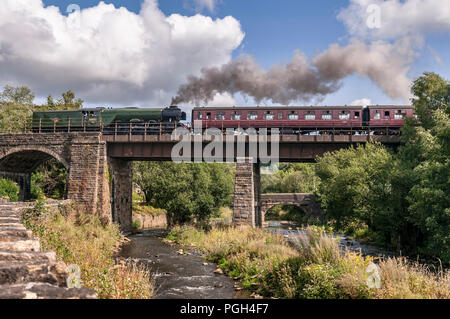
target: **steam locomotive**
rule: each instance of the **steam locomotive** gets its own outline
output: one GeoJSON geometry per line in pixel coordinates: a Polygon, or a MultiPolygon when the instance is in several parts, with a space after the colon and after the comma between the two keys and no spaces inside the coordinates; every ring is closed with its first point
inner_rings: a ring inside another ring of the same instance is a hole
{"type": "Polygon", "coordinates": [[[129,130],[130,128],[134,130],[147,129],[151,132],[156,131],[164,133],[171,133],[173,129],[180,125],[180,122],[186,120],[186,113],[176,106],[172,106],[164,108],[139,108],[135,107],[119,108],[85,108],[77,110],[63,111],[55,111],[33,112],[32,127],[33,132],[60,131],[99,131],[100,129],[105,133],[129,130]]]}

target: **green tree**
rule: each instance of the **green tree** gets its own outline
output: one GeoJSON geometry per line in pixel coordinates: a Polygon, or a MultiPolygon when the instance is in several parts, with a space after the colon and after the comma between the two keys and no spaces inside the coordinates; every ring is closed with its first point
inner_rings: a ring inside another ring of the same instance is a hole
{"type": "Polygon", "coordinates": [[[19,104],[32,105],[35,97],[34,93],[33,93],[29,87],[25,86],[18,87],[14,87],[7,85],[4,87],[4,91],[0,94],[0,102],[4,102],[8,103],[19,104]]]}
{"type": "Polygon", "coordinates": [[[264,174],[261,176],[262,192],[265,193],[311,193],[315,191],[319,181],[315,173],[314,164],[306,163],[280,163],[278,169],[278,171],[272,174],[264,174]]]}
{"type": "Polygon", "coordinates": [[[418,251],[429,256],[439,256],[442,260],[450,262],[450,165],[449,153],[450,133],[450,83],[434,73],[426,73],[415,81],[412,89],[416,97],[412,101],[420,121],[419,125],[409,120],[403,129],[405,145],[399,152],[399,158],[410,170],[410,175],[414,176],[411,180],[411,188],[407,198],[410,205],[408,220],[420,229],[421,235],[418,251]]]}
{"type": "Polygon", "coordinates": [[[356,148],[343,149],[332,153],[328,153],[318,160],[316,167],[316,174],[322,180],[318,189],[318,196],[325,214],[330,218],[336,221],[338,228],[342,228],[354,222],[363,222],[373,229],[379,228],[385,222],[380,220],[380,216],[375,216],[379,212],[390,212],[390,200],[392,187],[390,177],[393,168],[393,157],[382,145],[369,143],[365,146],[360,145],[356,148]]]}
{"type": "Polygon", "coordinates": [[[233,188],[233,177],[231,168],[224,164],[205,164],[161,162],[138,162],[134,164],[134,183],[141,189],[145,196],[146,201],[154,207],[165,209],[168,213],[169,220],[171,224],[189,222],[195,219],[199,221],[206,220],[211,216],[218,213],[220,207],[230,205],[233,188]]]}

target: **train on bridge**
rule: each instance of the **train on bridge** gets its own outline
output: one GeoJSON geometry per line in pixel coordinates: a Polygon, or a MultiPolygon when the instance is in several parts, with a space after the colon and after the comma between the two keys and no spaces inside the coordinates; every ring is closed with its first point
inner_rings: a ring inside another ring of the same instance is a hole
{"type": "Polygon", "coordinates": [[[353,134],[369,130],[373,134],[386,134],[393,135],[399,134],[399,130],[403,125],[405,117],[415,117],[413,106],[377,106],[332,106],[270,107],[230,107],[222,108],[200,107],[194,108],[192,112],[192,119],[203,128],[215,127],[224,129],[231,128],[241,128],[245,129],[252,128],[279,128],[283,134],[353,134]]]}
{"type": "Polygon", "coordinates": [[[101,131],[105,134],[161,134],[170,133],[177,127],[198,127],[204,130],[210,128],[218,128],[224,131],[228,129],[246,129],[279,128],[282,134],[302,134],[307,135],[338,134],[361,134],[365,133],[379,135],[398,135],[406,117],[415,117],[413,106],[381,106],[377,105],[364,107],[360,106],[322,106],[296,107],[292,106],[254,107],[197,107],[192,110],[192,123],[186,123],[186,114],[177,106],[162,108],[97,108],[63,111],[33,112],[32,132],[77,131],[101,131]]]}

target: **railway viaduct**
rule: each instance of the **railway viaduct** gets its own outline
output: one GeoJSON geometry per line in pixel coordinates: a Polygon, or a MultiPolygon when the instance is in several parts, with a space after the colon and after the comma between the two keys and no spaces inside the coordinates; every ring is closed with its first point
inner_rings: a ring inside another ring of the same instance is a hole
{"type": "MultiPolygon", "coordinates": [[[[172,161],[172,150],[182,137],[176,139],[169,135],[104,135],[98,132],[82,133],[0,134],[0,178],[9,178],[17,182],[20,187],[19,199],[24,202],[30,198],[31,173],[42,163],[53,157],[64,165],[68,172],[66,197],[76,203],[78,207],[88,213],[99,214],[104,221],[113,221],[119,223],[124,231],[131,231],[132,211],[132,161],[172,161]]],[[[260,163],[252,161],[249,136],[231,138],[232,148],[224,148],[223,154],[217,155],[230,161],[237,161],[235,183],[233,223],[260,226],[264,220],[264,214],[273,206],[279,204],[294,204],[306,207],[306,211],[315,211],[311,204],[312,198],[304,194],[290,195],[261,195],[260,190],[260,163]],[[243,138],[244,146],[243,153],[239,151],[237,141],[243,138]]],[[[279,137],[279,162],[310,162],[324,153],[371,140],[376,140],[394,147],[399,144],[399,138],[395,136],[361,136],[355,135],[331,136],[313,136],[288,135],[279,137]]],[[[202,150],[206,149],[215,137],[200,137],[202,150]]],[[[197,137],[191,136],[187,143],[193,154],[197,137]]],[[[203,161],[184,149],[179,155],[188,154],[191,160],[203,161]]],[[[269,135],[268,142],[269,151],[272,143],[269,135]]]]}

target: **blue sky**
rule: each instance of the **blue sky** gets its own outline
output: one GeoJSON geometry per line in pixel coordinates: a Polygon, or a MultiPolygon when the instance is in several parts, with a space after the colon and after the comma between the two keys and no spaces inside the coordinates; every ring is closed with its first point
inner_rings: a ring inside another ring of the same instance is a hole
{"type": "MultiPolygon", "coordinates": [[[[159,9],[167,16],[176,13],[185,16],[191,16],[199,13],[206,16],[210,16],[214,19],[231,16],[238,20],[245,35],[244,39],[237,49],[232,51],[232,57],[235,58],[243,54],[251,54],[262,67],[267,68],[281,62],[288,63],[292,58],[295,50],[300,49],[310,58],[326,50],[330,44],[335,43],[345,46],[351,37],[344,23],[338,20],[337,16],[341,10],[349,6],[349,0],[329,0],[311,1],[289,0],[278,1],[268,0],[220,0],[212,12],[208,8],[196,9],[193,3],[188,0],[159,0],[159,9]]],[[[407,75],[411,79],[418,76],[425,71],[437,72],[446,78],[450,79],[450,38],[448,30],[424,35],[425,45],[417,51],[420,55],[412,65],[407,75]],[[441,59],[440,63],[436,55],[441,59]]],[[[327,96],[321,104],[334,105],[348,104],[357,99],[368,98],[375,104],[401,103],[401,100],[393,100],[368,78],[352,75],[345,78],[341,89],[327,96]]],[[[75,3],[83,9],[98,5],[99,1],[93,0],[43,0],[45,5],[55,5],[60,7],[63,14],[69,4],[75,3]]],[[[139,13],[143,1],[137,0],[114,0],[104,2],[113,4],[117,7],[125,6],[129,11],[139,13]]],[[[236,99],[239,104],[253,103],[237,95],[236,99]]]]}

